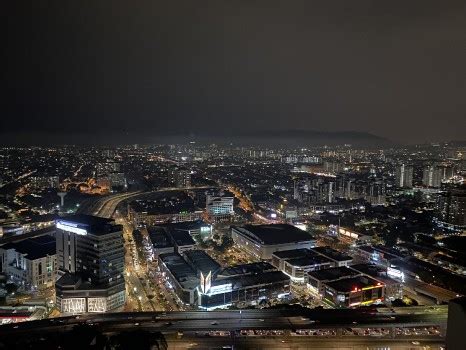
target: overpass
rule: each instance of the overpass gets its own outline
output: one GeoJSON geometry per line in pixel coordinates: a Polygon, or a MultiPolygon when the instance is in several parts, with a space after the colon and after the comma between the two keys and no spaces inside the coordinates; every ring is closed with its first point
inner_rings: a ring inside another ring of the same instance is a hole
{"type": "Polygon", "coordinates": [[[133,199],[144,196],[148,196],[152,194],[175,191],[181,191],[201,189],[207,189],[215,187],[213,186],[194,186],[190,187],[186,187],[180,188],[175,187],[161,188],[157,190],[151,191],[138,191],[118,194],[107,196],[91,201],[85,202],[77,211],[77,213],[84,214],[93,215],[107,218],[111,218],[119,204],[126,200],[133,199]]]}
{"type": "MultiPolygon", "coordinates": [[[[411,310],[397,309],[337,309],[316,310],[310,309],[288,310],[278,310],[264,309],[260,310],[222,311],[146,312],[89,314],[48,319],[0,326],[0,334],[4,335],[11,334],[19,335],[34,332],[53,332],[71,328],[80,324],[95,325],[106,331],[137,326],[143,328],[167,333],[176,332],[238,331],[243,330],[282,330],[288,333],[298,330],[306,330],[329,329],[340,330],[337,334],[341,334],[341,330],[349,328],[379,328],[390,329],[412,327],[438,327],[445,331],[448,310],[446,306],[439,306],[434,308],[420,307],[411,310]]],[[[395,337],[392,331],[390,336],[395,337]]]]}

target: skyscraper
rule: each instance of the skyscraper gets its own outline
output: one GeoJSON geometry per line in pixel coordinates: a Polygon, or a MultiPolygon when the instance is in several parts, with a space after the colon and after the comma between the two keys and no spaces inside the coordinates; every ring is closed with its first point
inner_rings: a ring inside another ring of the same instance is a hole
{"type": "Polygon", "coordinates": [[[413,184],[413,167],[405,164],[402,164],[397,166],[396,171],[396,181],[395,183],[396,187],[405,188],[412,188],[413,184]]]}
{"type": "Polygon", "coordinates": [[[65,314],[92,312],[103,312],[124,306],[125,298],[124,267],[124,251],[121,225],[117,225],[110,219],[84,215],[76,215],[57,220],[56,225],[57,261],[59,278],[56,283],[56,303],[61,312],[65,314]]]}
{"type": "Polygon", "coordinates": [[[189,170],[183,169],[179,169],[174,173],[175,186],[179,188],[183,188],[190,187],[191,185],[191,174],[189,170]]]}
{"type": "Polygon", "coordinates": [[[438,198],[436,204],[437,218],[437,222],[440,226],[452,231],[461,232],[466,229],[466,188],[464,185],[457,188],[453,188],[441,193],[438,198]]]}
{"type": "Polygon", "coordinates": [[[435,166],[431,165],[424,168],[423,173],[423,185],[429,187],[440,187],[442,179],[442,168],[435,166]]]}

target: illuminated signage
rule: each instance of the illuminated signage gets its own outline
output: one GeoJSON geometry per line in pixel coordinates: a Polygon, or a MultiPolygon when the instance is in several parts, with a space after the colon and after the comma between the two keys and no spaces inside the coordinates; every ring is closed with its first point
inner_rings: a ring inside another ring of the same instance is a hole
{"type": "Polygon", "coordinates": [[[351,238],[356,239],[359,237],[359,234],[350,231],[343,228],[340,228],[339,231],[340,234],[351,238]]]}
{"type": "Polygon", "coordinates": [[[203,233],[209,232],[211,231],[211,227],[209,226],[201,226],[200,231],[203,233]]]}
{"type": "Polygon", "coordinates": [[[298,223],[297,223],[293,225],[295,226],[295,227],[304,231],[308,230],[307,229],[307,225],[306,224],[298,223]]]}
{"type": "Polygon", "coordinates": [[[212,286],[208,294],[211,295],[219,294],[224,293],[231,292],[232,290],[232,285],[230,282],[229,284],[225,284],[216,286],[212,286]]]}
{"type": "Polygon", "coordinates": [[[84,229],[77,227],[77,224],[66,222],[58,221],[56,224],[56,228],[69,232],[75,233],[79,235],[87,235],[87,231],[84,229]]]}
{"type": "Polygon", "coordinates": [[[212,278],[211,271],[205,276],[201,271],[200,280],[200,285],[202,293],[206,294],[211,288],[211,284],[212,278]]]}
{"type": "Polygon", "coordinates": [[[387,274],[388,276],[402,280],[404,283],[404,272],[403,272],[398,269],[390,267],[387,267],[387,274]]]}

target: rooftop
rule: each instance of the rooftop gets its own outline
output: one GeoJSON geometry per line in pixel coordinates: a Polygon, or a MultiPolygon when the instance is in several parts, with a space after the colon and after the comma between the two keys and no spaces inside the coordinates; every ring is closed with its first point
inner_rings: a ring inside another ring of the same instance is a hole
{"type": "Polygon", "coordinates": [[[149,234],[149,238],[154,248],[162,248],[173,247],[173,245],[168,235],[164,229],[163,228],[159,228],[155,229],[154,228],[150,228],[148,234],[149,234]]]}
{"type": "Polygon", "coordinates": [[[281,282],[289,282],[291,278],[283,273],[284,272],[274,270],[276,271],[270,271],[264,272],[260,274],[251,274],[234,276],[226,278],[217,279],[212,282],[212,287],[231,283],[232,287],[232,290],[237,290],[242,288],[254,286],[259,285],[264,285],[276,283],[281,282]]]}
{"type": "Polygon", "coordinates": [[[233,228],[250,239],[264,245],[269,245],[284,244],[296,242],[310,241],[314,239],[312,235],[305,231],[299,229],[294,226],[287,224],[272,224],[270,225],[246,225],[241,227],[235,226],[233,228]]]}
{"type": "Polygon", "coordinates": [[[195,245],[195,241],[194,240],[188,232],[186,231],[169,230],[168,234],[170,235],[177,246],[182,246],[195,245]]]}
{"type": "Polygon", "coordinates": [[[320,281],[334,281],[343,278],[356,276],[362,274],[348,267],[342,266],[344,267],[338,267],[326,269],[315,271],[308,272],[308,275],[320,281]]]}
{"type": "Polygon", "coordinates": [[[326,246],[324,247],[317,247],[311,248],[311,250],[320,254],[332,260],[340,262],[343,261],[350,261],[354,259],[351,256],[344,254],[332,248],[326,246]]]}
{"type": "Polygon", "coordinates": [[[278,257],[278,258],[287,260],[290,259],[304,257],[308,255],[309,249],[292,249],[290,250],[277,251],[272,254],[272,255],[278,257]]]}
{"type": "Polygon", "coordinates": [[[205,251],[201,250],[188,250],[183,253],[187,262],[191,264],[192,267],[196,269],[198,273],[203,273],[205,277],[210,271],[213,274],[220,269],[220,265],[211,257],[205,251]]]}
{"type": "Polygon", "coordinates": [[[195,207],[192,198],[191,198],[185,194],[180,193],[167,198],[151,199],[141,199],[135,200],[131,202],[131,207],[135,212],[146,213],[149,215],[175,214],[183,212],[191,212],[195,211],[195,207]]]}
{"type": "Polygon", "coordinates": [[[26,255],[27,259],[33,260],[56,254],[56,242],[55,238],[47,235],[34,238],[28,239],[15,243],[9,243],[1,247],[4,249],[13,249],[22,254],[26,255]]]}
{"type": "Polygon", "coordinates": [[[122,231],[122,226],[114,224],[114,220],[112,219],[104,218],[96,216],[81,214],[75,214],[77,215],[68,216],[58,219],[56,223],[84,229],[90,233],[96,235],[102,235],[115,232],[122,231]]]}
{"type": "Polygon", "coordinates": [[[348,292],[362,289],[368,287],[382,286],[383,284],[374,279],[367,276],[357,276],[350,278],[346,278],[327,283],[327,286],[339,292],[347,293],[348,292]]]}
{"type": "Polygon", "coordinates": [[[190,221],[175,223],[168,224],[167,227],[172,230],[183,231],[197,230],[201,228],[202,227],[210,226],[210,225],[201,220],[196,220],[194,221],[190,221]]]}
{"type": "Polygon", "coordinates": [[[200,281],[195,272],[191,267],[179,254],[173,253],[165,253],[159,255],[159,259],[164,263],[167,268],[184,289],[194,289],[199,285],[200,281]]]}
{"type": "Polygon", "coordinates": [[[270,264],[266,262],[255,262],[253,263],[236,265],[225,268],[218,274],[218,278],[223,277],[229,277],[242,275],[253,274],[261,274],[268,271],[276,271],[276,268],[270,264]]]}
{"type": "Polygon", "coordinates": [[[331,260],[323,256],[315,255],[310,255],[305,257],[295,258],[287,260],[287,263],[293,266],[300,267],[319,265],[327,263],[330,264],[331,260]]]}
{"type": "Polygon", "coordinates": [[[293,266],[309,266],[321,264],[325,263],[329,263],[333,260],[328,259],[328,258],[317,253],[312,250],[308,249],[293,249],[289,250],[274,252],[273,255],[281,259],[286,261],[293,266]]]}

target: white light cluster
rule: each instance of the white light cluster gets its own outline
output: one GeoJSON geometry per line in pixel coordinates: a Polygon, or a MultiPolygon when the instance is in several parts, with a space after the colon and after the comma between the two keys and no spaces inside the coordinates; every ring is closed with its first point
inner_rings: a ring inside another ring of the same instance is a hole
{"type": "Polygon", "coordinates": [[[56,224],[56,228],[66,231],[78,234],[79,235],[87,235],[87,231],[84,229],[77,227],[77,225],[76,224],[68,223],[69,222],[66,223],[58,221],[56,224]]]}

